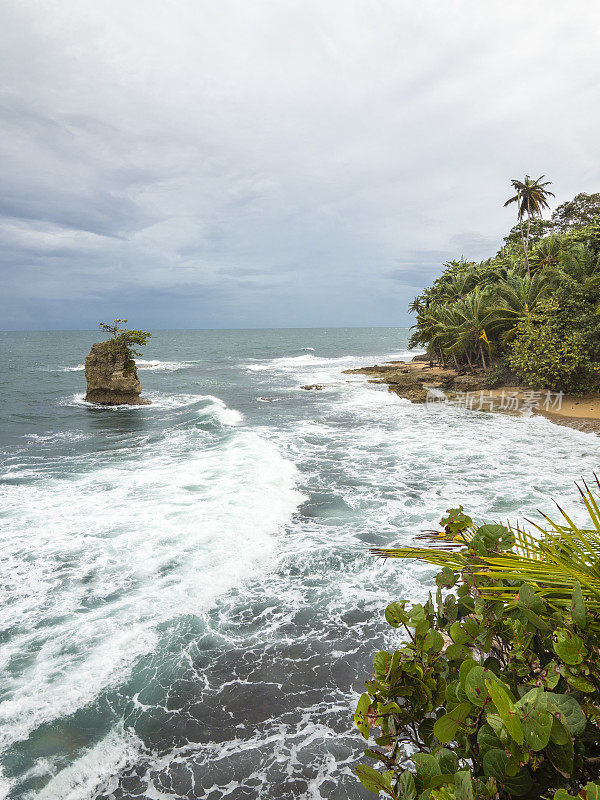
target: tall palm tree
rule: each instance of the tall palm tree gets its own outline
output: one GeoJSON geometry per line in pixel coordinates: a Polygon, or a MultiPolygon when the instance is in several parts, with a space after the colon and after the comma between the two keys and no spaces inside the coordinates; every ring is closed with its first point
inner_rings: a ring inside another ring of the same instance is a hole
{"type": "Polygon", "coordinates": [[[543,182],[544,174],[535,180],[526,175],[524,181],[513,178],[511,182],[516,194],[504,203],[504,207],[513,203],[517,203],[517,215],[520,227],[524,250],[526,271],[529,275],[529,267],[528,252],[531,218],[540,217],[544,208],[550,207],[547,200],[549,196],[555,197],[553,193],[545,188],[550,185],[551,181],[543,182]],[[525,233],[522,222],[527,216],[527,227],[525,233]]]}

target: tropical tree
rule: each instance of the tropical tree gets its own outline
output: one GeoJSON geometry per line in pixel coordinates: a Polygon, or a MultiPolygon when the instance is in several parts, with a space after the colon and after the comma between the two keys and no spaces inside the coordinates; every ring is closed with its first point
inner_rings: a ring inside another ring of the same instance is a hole
{"type": "Polygon", "coordinates": [[[489,341],[487,336],[486,329],[493,317],[494,309],[490,301],[490,296],[487,292],[476,289],[453,305],[452,311],[455,319],[454,342],[449,348],[450,352],[465,354],[470,363],[470,354],[473,352],[480,357],[484,370],[487,366],[484,350],[484,343],[489,346],[489,341]]]}
{"type": "Polygon", "coordinates": [[[553,234],[539,241],[532,252],[529,261],[531,274],[543,270],[547,272],[558,269],[565,257],[565,253],[563,247],[563,240],[560,236],[553,234]]]}
{"type": "Polygon", "coordinates": [[[570,201],[560,204],[551,215],[551,222],[555,230],[563,233],[578,229],[600,218],[600,193],[589,194],[585,193],[579,193],[570,201]]]}
{"type": "Polygon", "coordinates": [[[515,335],[518,326],[533,311],[540,300],[548,296],[552,288],[551,283],[538,273],[529,277],[513,273],[504,281],[498,284],[494,295],[496,302],[494,309],[490,312],[490,321],[489,330],[502,336],[504,341],[510,341],[515,335]]]}
{"type": "Polygon", "coordinates": [[[564,267],[564,272],[576,281],[581,288],[588,294],[592,295],[600,291],[600,255],[598,255],[589,247],[584,244],[576,244],[570,250],[565,260],[564,267]]]}
{"type": "Polygon", "coordinates": [[[131,370],[135,365],[134,356],[141,356],[141,352],[135,349],[136,346],[145,346],[152,333],[140,330],[130,330],[120,326],[127,323],[127,319],[116,318],[112,324],[103,323],[99,323],[99,328],[104,331],[110,334],[111,338],[108,340],[112,348],[124,350],[126,354],[126,366],[131,370]]]}
{"type": "Polygon", "coordinates": [[[531,220],[535,217],[540,217],[544,209],[549,207],[547,198],[556,196],[545,187],[551,185],[551,181],[541,182],[545,176],[541,176],[534,181],[527,174],[524,180],[512,179],[511,183],[517,193],[504,203],[505,207],[513,203],[517,203],[517,215],[523,244],[526,269],[529,275],[529,265],[528,254],[531,220]],[[527,227],[524,231],[523,222],[527,216],[527,227]]]}

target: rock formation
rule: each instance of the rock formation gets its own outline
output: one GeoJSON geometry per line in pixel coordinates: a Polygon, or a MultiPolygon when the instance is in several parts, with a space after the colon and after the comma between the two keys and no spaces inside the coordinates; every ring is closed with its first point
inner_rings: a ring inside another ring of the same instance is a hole
{"type": "Polygon", "coordinates": [[[369,382],[387,384],[390,391],[415,403],[426,403],[429,389],[442,389],[451,400],[457,392],[472,392],[486,389],[484,378],[482,374],[474,375],[462,374],[451,368],[429,367],[421,357],[417,357],[410,362],[389,362],[385,364],[348,370],[344,370],[344,374],[361,374],[369,376],[369,382]]]}
{"type": "Polygon", "coordinates": [[[128,350],[123,346],[116,345],[112,340],[100,343],[93,344],[90,352],[85,361],[85,374],[87,385],[86,401],[106,405],[113,405],[130,404],[141,405],[150,404],[151,401],[140,397],[142,387],[138,377],[134,362],[129,356],[128,350]]]}

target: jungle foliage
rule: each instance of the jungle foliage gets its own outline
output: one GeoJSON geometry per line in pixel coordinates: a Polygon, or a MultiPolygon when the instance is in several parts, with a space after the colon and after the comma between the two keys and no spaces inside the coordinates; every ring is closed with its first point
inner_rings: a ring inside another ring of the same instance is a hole
{"type": "Polygon", "coordinates": [[[365,752],[375,765],[361,764],[355,769],[362,784],[371,791],[398,800],[510,800],[514,798],[542,798],[600,800],[600,787],[596,783],[600,770],[600,511],[597,492],[585,485],[579,490],[590,527],[580,528],[565,512],[557,523],[547,516],[529,533],[497,524],[475,525],[462,507],[448,511],[439,534],[427,534],[437,545],[373,551],[383,557],[420,559],[439,566],[436,595],[423,604],[410,605],[404,600],[392,602],[385,611],[386,620],[398,633],[396,649],[375,654],[372,673],[356,709],[355,722],[363,737],[374,742],[365,752]]]}
{"type": "Polygon", "coordinates": [[[512,181],[517,192],[507,203],[516,203],[518,222],[504,240],[504,245],[494,257],[479,263],[461,259],[447,262],[440,277],[413,301],[409,309],[417,315],[409,346],[424,347],[439,364],[468,370],[489,369],[501,364],[511,370],[517,380],[531,387],[577,392],[597,388],[600,356],[600,194],[579,194],[572,201],[559,205],[549,221],[539,216],[548,205],[548,182],[532,181],[527,175],[525,181],[512,181]],[[527,205],[527,192],[533,193],[533,197],[527,205]]]}

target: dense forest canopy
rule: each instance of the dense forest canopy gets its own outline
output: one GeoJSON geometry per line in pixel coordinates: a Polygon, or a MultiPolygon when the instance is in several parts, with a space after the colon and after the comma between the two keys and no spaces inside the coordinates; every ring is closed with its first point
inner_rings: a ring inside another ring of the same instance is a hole
{"type": "Polygon", "coordinates": [[[515,202],[518,220],[504,240],[504,245],[495,256],[479,263],[461,259],[447,262],[440,277],[412,301],[410,308],[417,316],[410,342],[412,347],[423,346],[438,363],[468,370],[486,369],[491,385],[500,383],[510,376],[535,389],[549,389],[576,392],[597,391],[600,385],[600,194],[580,193],[572,200],[558,206],[547,221],[540,216],[547,204],[549,182],[533,181],[527,175],[525,181],[513,181],[517,194],[506,203],[515,202]],[[537,208],[526,203],[527,191],[544,193],[537,208]]]}

